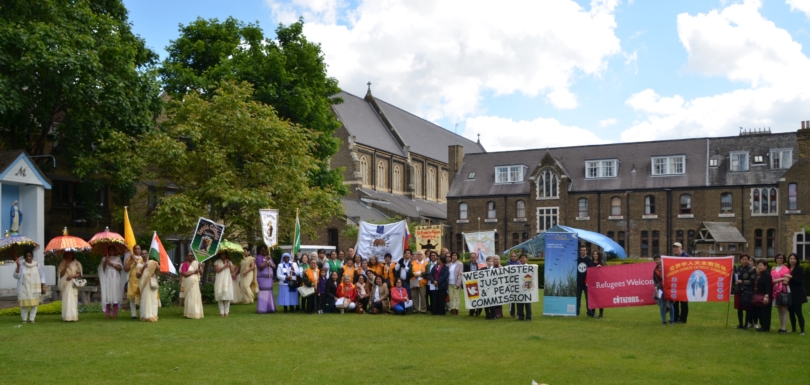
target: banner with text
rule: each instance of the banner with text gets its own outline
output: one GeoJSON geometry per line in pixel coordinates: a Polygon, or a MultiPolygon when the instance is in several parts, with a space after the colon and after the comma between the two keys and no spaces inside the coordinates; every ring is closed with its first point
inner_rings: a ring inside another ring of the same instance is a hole
{"type": "Polygon", "coordinates": [[[476,309],[513,303],[530,303],[539,301],[538,290],[538,265],[512,265],[499,268],[481,270],[463,273],[466,309],[476,309]]]}
{"type": "Polygon", "coordinates": [[[463,233],[464,238],[469,252],[471,260],[477,260],[479,267],[484,267],[486,264],[484,257],[496,255],[494,239],[495,239],[495,230],[491,231],[487,231],[471,233],[463,233]]]}
{"type": "Polygon", "coordinates": [[[359,225],[359,229],[358,240],[355,247],[356,254],[361,256],[364,260],[368,260],[370,257],[375,256],[381,261],[386,253],[391,253],[392,257],[392,261],[398,261],[402,256],[407,245],[409,235],[407,223],[404,219],[403,221],[387,224],[374,224],[361,221],[359,225]]]}
{"type": "Polygon", "coordinates": [[[588,286],[588,305],[590,309],[638,306],[655,305],[654,292],[653,271],[656,267],[654,262],[641,263],[610,266],[592,267],[587,269],[586,282],[588,286]]]}
{"type": "Polygon", "coordinates": [[[193,234],[191,244],[191,249],[198,261],[202,262],[216,255],[224,230],[225,226],[205,218],[200,217],[198,221],[198,224],[193,234]]]}
{"type": "Polygon", "coordinates": [[[442,239],[442,225],[435,225],[431,226],[415,226],[415,233],[416,249],[421,250],[425,253],[432,251],[440,252],[442,247],[441,241],[442,239]]]}
{"type": "Polygon", "coordinates": [[[674,257],[662,256],[663,286],[665,298],[674,301],[699,302],[725,302],[729,300],[731,284],[731,276],[733,269],[733,256],[704,258],[686,257],[674,257]]]}
{"type": "Polygon", "coordinates": [[[578,237],[576,233],[553,233],[547,232],[545,238],[545,265],[544,298],[543,315],[576,316],[577,259],[578,237]]]}
{"type": "Polygon", "coordinates": [[[262,232],[265,245],[269,248],[275,247],[278,243],[277,239],[278,217],[278,209],[261,209],[259,210],[262,227],[262,232]]]}

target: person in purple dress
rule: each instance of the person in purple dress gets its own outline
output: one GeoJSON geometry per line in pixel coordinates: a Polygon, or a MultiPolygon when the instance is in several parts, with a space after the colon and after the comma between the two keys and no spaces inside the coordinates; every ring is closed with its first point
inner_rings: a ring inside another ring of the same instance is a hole
{"type": "Polygon", "coordinates": [[[257,282],[258,280],[259,291],[257,301],[257,311],[259,314],[272,313],[276,312],[273,292],[273,285],[276,266],[269,254],[266,246],[261,246],[256,257],[256,265],[258,269],[257,282]]]}

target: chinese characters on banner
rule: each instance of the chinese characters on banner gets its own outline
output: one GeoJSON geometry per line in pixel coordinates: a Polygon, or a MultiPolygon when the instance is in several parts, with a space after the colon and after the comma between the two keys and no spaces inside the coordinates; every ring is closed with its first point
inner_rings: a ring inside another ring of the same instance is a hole
{"type": "Polygon", "coordinates": [[[729,300],[731,284],[731,276],[733,269],[733,256],[700,258],[690,257],[672,257],[662,256],[663,285],[664,295],[667,300],[693,302],[724,302],[729,300]]]}
{"type": "Polygon", "coordinates": [[[508,265],[502,268],[486,269],[463,273],[464,283],[466,309],[475,309],[512,303],[525,303],[538,302],[538,265],[508,265]]]}
{"type": "Polygon", "coordinates": [[[586,282],[588,286],[588,309],[655,305],[654,293],[653,271],[656,265],[652,262],[647,263],[641,263],[611,266],[593,267],[587,269],[586,282]]]}

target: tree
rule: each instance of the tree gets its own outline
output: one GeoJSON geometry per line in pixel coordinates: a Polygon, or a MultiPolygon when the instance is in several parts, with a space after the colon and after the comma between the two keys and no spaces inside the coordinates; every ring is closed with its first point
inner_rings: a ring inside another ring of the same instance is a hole
{"type": "Polygon", "coordinates": [[[309,185],[308,175],[318,167],[318,161],[311,153],[321,134],[279,117],[273,108],[254,99],[252,86],[246,82],[221,81],[205,98],[196,92],[187,92],[182,99],[173,99],[167,106],[167,119],[160,128],[132,137],[118,131],[99,143],[97,153],[80,161],[82,173],[100,175],[114,183],[124,180],[161,181],[160,187],[171,187],[176,193],[162,198],[150,217],[150,226],[162,234],[190,234],[200,215],[222,222],[226,225],[226,238],[253,241],[260,232],[258,210],[264,208],[280,208],[280,227],[291,233],[294,227],[295,209],[299,207],[303,230],[312,234],[318,223],[324,223],[340,213],[341,207],[334,190],[309,185]]]}
{"type": "Polygon", "coordinates": [[[37,0],[4,2],[0,7],[0,90],[0,139],[3,147],[26,150],[33,155],[58,154],[71,167],[79,156],[92,151],[92,144],[105,137],[112,129],[131,135],[139,135],[150,128],[161,108],[160,91],[153,68],[158,56],[145,46],[144,40],[132,33],[126,9],[120,0],[90,1],[37,0]]]}
{"type": "Polygon", "coordinates": [[[320,134],[312,151],[319,166],[309,171],[310,185],[326,188],[345,194],[341,170],[330,170],[329,158],[337,152],[340,141],[332,135],[341,126],[332,112],[331,105],[343,102],[334,96],[340,91],[337,80],[327,76],[324,58],[319,44],[309,42],[303,34],[303,19],[286,27],[280,24],[276,31],[276,40],[267,39],[257,23],[246,24],[231,17],[222,22],[216,19],[207,20],[200,18],[188,25],[180,25],[180,37],[172,41],[167,48],[169,55],[159,72],[168,94],[173,97],[180,97],[193,89],[206,98],[222,79],[249,82],[255,89],[254,98],[275,108],[278,115],[320,134]]]}

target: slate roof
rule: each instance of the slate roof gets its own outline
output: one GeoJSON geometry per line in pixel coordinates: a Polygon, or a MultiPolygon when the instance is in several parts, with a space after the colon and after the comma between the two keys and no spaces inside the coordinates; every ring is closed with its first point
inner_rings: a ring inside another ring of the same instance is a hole
{"type": "Polygon", "coordinates": [[[341,202],[343,206],[345,216],[354,221],[358,218],[363,221],[370,222],[383,222],[390,218],[372,207],[370,207],[365,205],[357,200],[341,199],[341,202]]]}
{"type": "Polygon", "coordinates": [[[746,243],[746,240],[732,222],[703,222],[703,227],[707,230],[711,237],[715,242],[726,243],[746,243]]]}
{"type": "Polygon", "coordinates": [[[797,143],[797,134],[793,133],[787,133],[756,135],[747,135],[734,137],[714,138],[710,139],[709,157],[718,161],[718,167],[709,167],[709,184],[713,186],[736,185],[751,185],[776,184],[789,167],[781,169],[771,169],[770,150],[775,149],[792,149],[792,160],[794,164],[798,158],[797,143]],[[730,153],[735,151],[748,151],[749,170],[741,172],[730,171],[730,153]],[[763,156],[764,163],[754,164],[754,156],[763,156]]]}
{"type": "MultiPolygon", "coordinates": [[[[485,152],[483,147],[478,143],[465,138],[419,117],[394,106],[379,99],[375,98],[377,104],[399,134],[412,153],[418,154],[444,163],[448,163],[448,145],[463,145],[465,154],[485,152]]],[[[355,136],[358,143],[404,157],[405,153],[383,121],[371,105],[365,99],[343,91],[336,95],[344,100],[343,104],[334,105],[333,109],[349,134],[355,136]]]]}
{"type": "Polygon", "coordinates": [[[365,198],[373,200],[374,204],[391,211],[399,214],[405,217],[426,217],[438,219],[447,219],[447,205],[442,203],[417,199],[411,199],[406,196],[377,191],[366,189],[358,189],[361,194],[361,199],[365,198]],[[421,212],[416,209],[418,206],[421,210],[421,212]]]}

